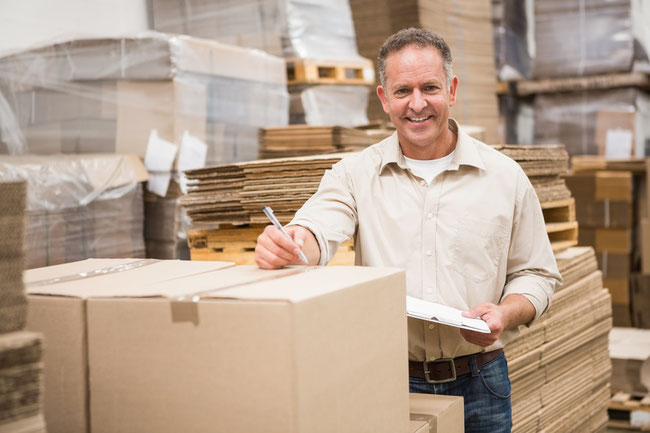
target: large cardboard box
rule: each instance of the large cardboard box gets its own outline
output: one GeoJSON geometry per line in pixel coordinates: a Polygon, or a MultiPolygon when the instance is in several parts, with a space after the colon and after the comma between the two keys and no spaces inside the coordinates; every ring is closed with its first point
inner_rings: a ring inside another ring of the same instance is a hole
{"type": "Polygon", "coordinates": [[[428,424],[428,429],[422,431],[426,433],[464,433],[464,402],[463,397],[452,396],[411,393],[409,402],[410,408],[410,418],[412,422],[421,421],[426,421],[428,424]]]}
{"type": "MultiPolygon", "coordinates": [[[[251,266],[207,270],[193,275],[170,276],[170,260],[123,272],[37,287],[42,303],[69,299],[86,320],[84,329],[78,323],[72,326],[86,343],[90,422],[92,432],[175,432],[185,430],[227,432],[408,432],[407,337],[405,312],[405,278],[402,270],[359,267],[290,268],[267,272],[251,266]],[[141,273],[156,266],[166,271],[146,279],[141,273]]],[[[54,328],[64,319],[47,321],[54,328]]],[[[56,316],[70,316],[63,307],[56,316]]],[[[50,333],[62,333],[60,329],[51,329],[50,333]]],[[[53,350],[67,352],[67,347],[53,350]]]]}

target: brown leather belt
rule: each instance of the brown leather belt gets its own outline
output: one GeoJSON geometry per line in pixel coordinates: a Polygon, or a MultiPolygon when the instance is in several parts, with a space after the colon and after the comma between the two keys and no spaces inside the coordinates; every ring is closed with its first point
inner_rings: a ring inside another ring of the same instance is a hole
{"type": "Polygon", "coordinates": [[[485,352],[453,358],[444,358],[425,362],[413,361],[409,361],[409,377],[424,379],[430,383],[444,383],[453,381],[459,376],[470,373],[471,371],[470,361],[473,356],[476,360],[477,367],[479,372],[485,364],[497,358],[503,353],[503,348],[489,352],[485,352]]]}

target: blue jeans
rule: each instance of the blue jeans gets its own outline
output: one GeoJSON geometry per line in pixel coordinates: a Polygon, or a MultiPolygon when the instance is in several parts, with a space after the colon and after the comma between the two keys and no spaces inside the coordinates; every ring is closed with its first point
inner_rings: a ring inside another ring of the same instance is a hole
{"type": "Polygon", "coordinates": [[[472,372],[458,377],[455,381],[441,384],[429,384],[423,379],[410,377],[410,392],[460,396],[464,397],[465,433],[493,433],[510,432],[512,427],[510,394],[511,390],[506,359],[504,353],[484,365],[479,373],[474,357],[470,360],[470,364],[472,372]]]}

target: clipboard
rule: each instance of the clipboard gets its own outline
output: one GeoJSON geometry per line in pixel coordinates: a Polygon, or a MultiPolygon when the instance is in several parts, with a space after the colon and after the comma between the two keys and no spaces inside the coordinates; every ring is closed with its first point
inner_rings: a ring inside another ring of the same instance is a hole
{"type": "Polygon", "coordinates": [[[491,333],[487,323],[481,319],[462,317],[462,310],[440,304],[422,300],[407,295],[407,316],[410,317],[440,324],[469,330],[482,333],[491,333]]]}

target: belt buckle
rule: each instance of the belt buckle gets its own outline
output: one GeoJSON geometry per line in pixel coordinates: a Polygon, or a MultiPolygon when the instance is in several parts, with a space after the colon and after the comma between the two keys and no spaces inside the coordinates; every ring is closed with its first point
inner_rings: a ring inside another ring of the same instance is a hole
{"type": "Polygon", "coordinates": [[[457,376],[454,362],[454,358],[442,358],[437,360],[429,361],[425,361],[423,364],[423,369],[426,382],[430,384],[439,384],[451,382],[456,380],[457,376]],[[449,363],[452,376],[448,379],[436,380],[430,378],[429,373],[430,375],[429,366],[431,364],[435,364],[438,363],[449,363]]]}

